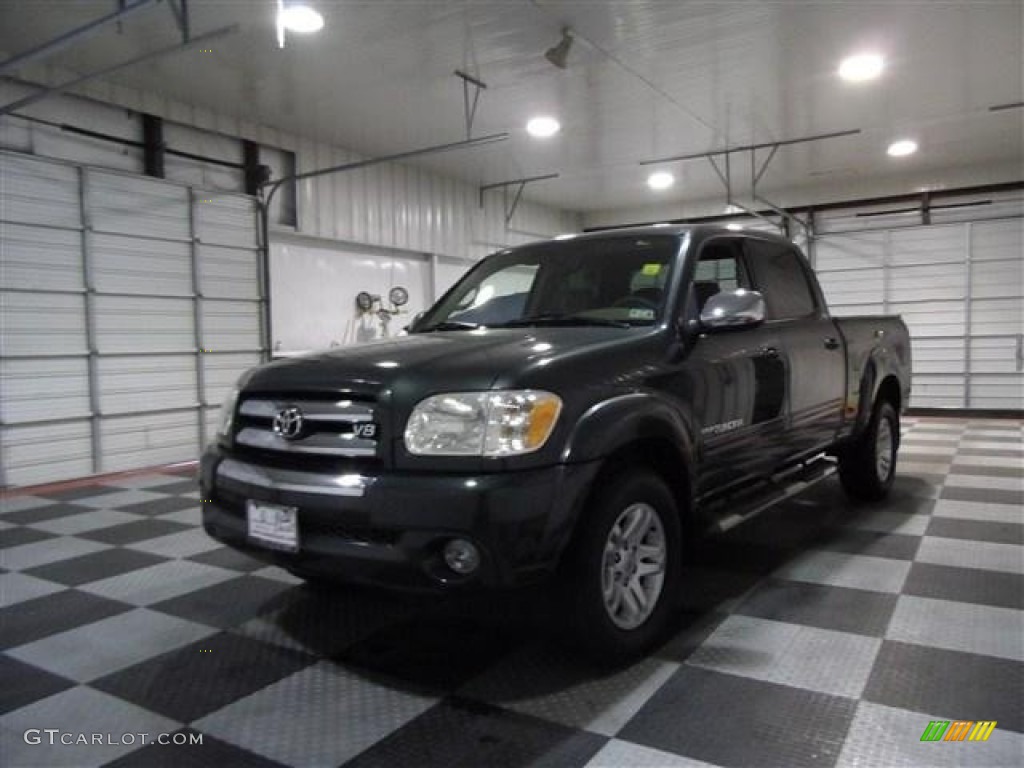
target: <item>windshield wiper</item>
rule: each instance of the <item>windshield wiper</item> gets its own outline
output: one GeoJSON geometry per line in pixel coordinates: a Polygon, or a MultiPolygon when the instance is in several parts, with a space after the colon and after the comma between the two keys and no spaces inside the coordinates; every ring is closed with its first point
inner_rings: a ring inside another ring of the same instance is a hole
{"type": "Polygon", "coordinates": [[[416,331],[418,333],[424,332],[445,331],[452,331],[471,330],[481,327],[476,323],[453,321],[449,320],[436,323],[416,331]]]}
{"type": "Polygon", "coordinates": [[[631,328],[631,324],[625,321],[594,317],[583,315],[552,313],[544,313],[539,315],[528,316],[498,324],[494,324],[490,327],[517,327],[539,325],[565,325],[569,326],[580,325],[585,325],[624,328],[631,328]]]}

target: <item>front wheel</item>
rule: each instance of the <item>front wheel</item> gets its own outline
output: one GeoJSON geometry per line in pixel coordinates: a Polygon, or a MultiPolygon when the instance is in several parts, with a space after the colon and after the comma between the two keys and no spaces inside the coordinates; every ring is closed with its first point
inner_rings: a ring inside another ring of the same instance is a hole
{"type": "Polygon", "coordinates": [[[585,511],[581,533],[571,557],[567,586],[567,609],[574,622],[575,639],[598,660],[614,662],[644,653],[665,634],[678,600],[681,574],[679,514],[673,495],[660,478],[644,469],[617,476],[601,488],[594,507],[585,511]]]}
{"type": "Polygon", "coordinates": [[[889,401],[883,401],[877,404],[864,433],[838,456],[840,480],[846,493],[852,498],[869,501],[881,500],[888,494],[894,481],[897,451],[900,431],[898,415],[889,401]]]}

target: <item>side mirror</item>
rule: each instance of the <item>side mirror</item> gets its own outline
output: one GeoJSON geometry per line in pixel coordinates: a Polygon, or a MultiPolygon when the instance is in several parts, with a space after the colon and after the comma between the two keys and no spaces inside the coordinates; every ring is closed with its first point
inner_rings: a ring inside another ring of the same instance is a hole
{"type": "Polygon", "coordinates": [[[757,325],[765,320],[766,307],[762,294],[756,291],[739,289],[729,292],[721,292],[709,297],[700,313],[700,325],[707,330],[740,329],[757,325]]]}

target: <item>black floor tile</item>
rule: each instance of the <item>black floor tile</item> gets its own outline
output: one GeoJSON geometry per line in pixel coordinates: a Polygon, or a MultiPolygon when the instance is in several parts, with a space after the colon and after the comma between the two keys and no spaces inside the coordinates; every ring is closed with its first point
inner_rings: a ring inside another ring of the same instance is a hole
{"type": "Polygon", "coordinates": [[[256,576],[245,575],[149,606],[150,610],[156,610],[185,619],[224,629],[236,626],[257,616],[279,607],[282,602],[277,598],[294,587],[284,583],[256,576]]]}
{"type": "Polygon", "coordinates": [[[154,486],[146,489],[162,493],[173,494],[184,494],[193,492],[199,490],[198,479],[193,477],[191,478],[182,478],[178,476],[167,475],[168,483],[154,486]]]}
{"type": "Polygon", "coordinates": [[[684,665],[641,709],[619,733],[618,737],[654,748],[722,766],[782,766],[786,768],[805,766],[830,766],[835,764],[855,711],[856,701],[684,665]]]}
{"type": "Polygon", "coordinates": [[[46,697],[60,692],[76,685],[74,682],[28,664],[23,663],[4,654],[0,654],[0,680],[4,681],[0,687],[0,716],[46,697]]]}
{"type": "Polygon", "coordinates": [[[216,766],[246,768],[282,768],[282,764],[190,728],[184,728],[169,735],[166,740],[172,740],[182,733],[189,741],[184,744],[152,744],[106,764],[103,768],[209,768],[216,766]],[[201,735],[202,744],[193,744],[190,740],[201,735]]]}
{"type": "Polygon", "coordinates": [[[10,648],[40,639],[53,634],[71,629],[131,610],[133,606],[75,590],[64,590],[59,592],[19,603],[0,609],[0,650],[10,648]]]}
{"type": "Polygon", "coordinates": [[[1020,731],[1024,730],[1024,708],[1021,703],[1024,692],[1024,665],[1010,660],[884,640],[863,695],[864,699],[888,706],[968,720],[996,720],[999,728],[1020,731]]]}
{"type": "Polygon", "coordinates": [[[356,642],[333,658],[347,667],[356,667],[375,675],[379,675],[421,688],[447,693],[456,689],[495,663],[525,639],[522,629],[518,632],[487,622],[481,622],[436,613],[421,616],[383,628],[356,642]]]}
{"type": "Polygon", "coordinates": [[[783,581],[771,579],[757,588],[737,609],[737,613],[761,618],[877,637],[883,637],[898,600],[897,595],[847,588],[800,582],[783,581]]]}
{"type": "Polygon", "coordinates": [[[92,508],[80,505],[64,503],[54,503],[43,506],[6,513],[1,518],[6,522],[24,525],[29,525],[94,510],[92,508]]]}
{"type": "Polygon", "coordinates": [[[1005,504],[1024,508],[1024,492],[998,489],[988,489],[947,486],[942,489],[940,499],[1005,504]]]}
{"type": "Polygon", "coordinates": [[[962,568],[924,563],[915,563],[912,567],[902,590],[903,594],[961,602],[987,605],[1024,611],[1024,575],[988,570],[962,568]]]}
{"type": "Polygon", "coordinates": [[[95,484],[51,493],[33,494],[40,497],[60,501],[73,501],[116,492],[123,490],[122,488],[100,484],[95,484]]]}
{"type": "Polygon", "coordinates": [[[652,655],[661,659],[681,663],[690,657],[693,653],[718,627],[730,615],[724,612],[710,611],[699,613],[688,611],[682,611],[677,617],[675,623],[675,629],[670,639],[652,655]]]}
{"type": "Polygon", "coordinates": [[[824,535],[816,545],[822,549],[847,553],[903,560],[913,560],[921,543],[921,537],[917,536],[861,530],[847,529],[824,535]]]}
{"type": "Polygon", "coordinates": [[[450,699],[440,703],[345,764],[345,768],[412,766],[419,768],[473,768],[480,766],[500,768],[577,768],[586,764],[607,741],[606,737],[570,728],[530,716],[460,699],[450,699]]]}
{"type": "Polygon", "coordinates": [[[56,537],[54,534],[25,527],[16,527],[0,530],[0,549],[5,549],[32,543],[56,537]]]}
{"type": "Polygon", "coordinates": [[[180,649],[145,661],[92,682],[90,686],[182,722],[190,722],[294,673],[316,661],[312,656],[225,632],[209,637],[180,649]]]}
{"type": "MultiPolygon", "coordinates": [[[[157,499],[117,507],[120,511],[153,517],[199,506],[199,500],[178,496],[170,496],[166,498],[157,499]]],[[[168,491],[163,487],[157,488],[148,488],[145,490],[164,493],[168,491]]]]}
{"type": "Polygon", "coordinates": [[[147,567],[168,560],[168,558],[128,549],[114,548],[24,570],[27,574],[70,586],[75,586],[147,567]]]}
{"type": "Polygon", "coordinates": [[[79,537],[119,546],[187,530],[193,527],[189,525],[172,521],[159,519],[147,519],[134,521],[80,534],[79,537]]]}
{"type": "Polygon", "coordinates": [[[1020,524],[941,517],[932,517],[926,532],[929,536],[1020,545],[1024,545],[1024,525],[1020,524]]]}
{"type": "Polygon", "coordinates": [[[204,564],[247,573],[267,567],[267,563],[258,560],[228,547],[222,547],[217,549],[195,555],[185,559],[204,564]]]}

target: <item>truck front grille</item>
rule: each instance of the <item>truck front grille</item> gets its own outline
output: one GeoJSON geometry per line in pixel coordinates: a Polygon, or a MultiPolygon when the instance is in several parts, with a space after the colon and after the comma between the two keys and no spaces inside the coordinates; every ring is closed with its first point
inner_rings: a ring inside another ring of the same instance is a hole
{"type": "Polygon", "coordinates": [[[256,452],[299,457],[303,455],[344,458],[372,458],[377,456],[380,439],[380,425],[375,418],[375,404],[371,399],[342,396],[326,399],[313,399],[308,396],[298,397],[253,395],[241,401],[238,412],[238,426],[234,438],[236,446],[256,452]]]}

